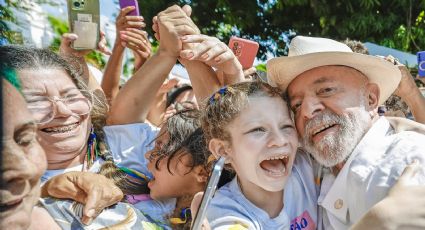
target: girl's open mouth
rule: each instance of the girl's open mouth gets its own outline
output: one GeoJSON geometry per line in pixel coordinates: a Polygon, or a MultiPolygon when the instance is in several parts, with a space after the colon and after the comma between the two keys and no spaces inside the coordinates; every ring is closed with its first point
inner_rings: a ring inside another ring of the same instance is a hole
{"type": "Polygon", "coordinates": [[[270,157],[260,163],[260,167],[267,172],[267,174],[273,177],[280,177],[285,175],[287,170],[287,166],[289,161],[289,155],[280,154],[282,155],[278,155],[270,157]]]}

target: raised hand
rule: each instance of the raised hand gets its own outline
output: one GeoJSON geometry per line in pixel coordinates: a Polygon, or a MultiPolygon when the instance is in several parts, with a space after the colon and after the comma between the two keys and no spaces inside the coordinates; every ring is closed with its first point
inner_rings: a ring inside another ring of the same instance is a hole
{"type": "Polygon", "coordinates": [[[154,19],[154,32],[156,29],[155,37],[160,38],[160,43],[158,51],[169,55],[178,58],[181,50],[182,50],[182,43],[180,39],[182,36],[186,35],[199,33],[199,30],[187,14],[187,12],[190,7],[186,6],[182,7],[187,10],[186,11],[176,5],[174,5],[159,13],[154,19]]]}
{"type": "Polygon", "coordinates": [[[125,48],[125,41],[123,44],[123,40],[121,34],[129,28],[133,28],[139,30],[145,27],[146,25],[144,22],[144,18],[141,16],[134,16],[126,15],[133,10],[134,10],[134,6],[129,6],[120,10],[120,12],[116,19],[116,34],[117,32],[116,40],[115,44],[124,46],[125,48]]]}
{"type": "MultiPolygon", "coordinates": [[[[72,42],[78,39],[78,35],[71,33],[66,33],[62,35],[61,43],[59,49],[59,51],[60,55],[67,56],[83,57],[84,56],[91,52],[93,50],[77,50],[72,48],[71,46],[72,42]]],[[[106,40],[105,35],[101,30],[100,33],[100,39],[98,45],[97,50],[107,55],[111,55],[111,51],[109,49],[106,45],[107,44],[106,40]]]]}
{"type": "Polygon", "coordinates": [[[180,52],[180,58],[188,60],[194,60],[201,61],[215,68],[219,71],[221,71],[225,74],[230,75],[243,74],[242,66],[241,65],[229,47],[218,39],[217,38],[204,35],[187,35],[182,38],[183,43],[188,43],[194,44],[191,49],[186,49],[180,52]]]}

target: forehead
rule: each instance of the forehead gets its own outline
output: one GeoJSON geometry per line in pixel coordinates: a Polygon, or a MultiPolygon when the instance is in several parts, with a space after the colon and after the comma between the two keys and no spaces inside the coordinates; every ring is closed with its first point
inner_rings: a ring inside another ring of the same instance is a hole
{"type": "Polygon", "coordinates": [[[76,86],[66,71],[61,69],[47,68],[49,69],[26,69],[18,71],[19,76],[22,82],[23,89],[26,90],[30,89],[33,90],[41,90],[45,91],[47,88],[53,90],[55,89],[59,91],[66,88],[75,87],[76,89],[76,86]]]}
{"type": "Polygon", "coordinates": [[[330,83],[338,83],[346,85],[350,84],[354,87],[363,83],[367,80],[366,76],[357,70],[353,68],[346,66],[320,66],[322,67],[317,67],[304,72],[297,76],[288,86],[287,90],[289,96],[294,95],[292,94],[310,90],[316,85],[322,85],[330,83]]]}
{"type": "Polygon", "coordinates": [[[247,105],[240,113],[230,125],[230,127],[243,127],[243,125],[252,122],[265,122],[269,123],[273,122],[292,121],[286,102],[282,98],[278,97],[260,96],[250,96],[249,101],[247,105]],[[234,123],[234,125],[231,124],[234,123]]]}

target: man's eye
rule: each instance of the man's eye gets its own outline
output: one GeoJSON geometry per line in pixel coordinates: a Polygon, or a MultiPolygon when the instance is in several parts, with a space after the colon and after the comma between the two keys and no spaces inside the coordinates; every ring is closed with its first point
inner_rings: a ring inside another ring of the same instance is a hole
{"type": "Polygon", "coordinates": [[[292,105],[291,108],[293,112],[295,112],[300,108],[301,104],[302,103],[296,103],[292,105]]]}
{"type": "Polygon", "coordinates": [[[327,95],[325,94],[330,94],[336,91],[336,88],[332,87],[326,87],[328,88],[323,88],[318,91],[319,94],[323,94],[327,95]]]}

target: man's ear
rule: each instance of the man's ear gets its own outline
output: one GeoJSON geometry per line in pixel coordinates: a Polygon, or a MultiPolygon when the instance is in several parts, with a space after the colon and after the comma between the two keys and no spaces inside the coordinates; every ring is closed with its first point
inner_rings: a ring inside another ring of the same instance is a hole
{"type": "Polygon", "coordinates": [[[208,146],[210,151],[214,156],[217,160],[218,159],[222,156],[225,156],[227,160],[230,160],[230,157],[228,153],[229,151],[229,143],[226,141],[215,138],[214,138],[210,140],[208,146]]]}
{"type": "Polygon", "coordinates": [[[366,108],[370,111],[374,111],[379,106],[380,90],[377,84],[373,83],[368,83],[367,86],[367,94],[368,92],[367,98],[368,102],[367,104],[368,108],[366,108]]]}

